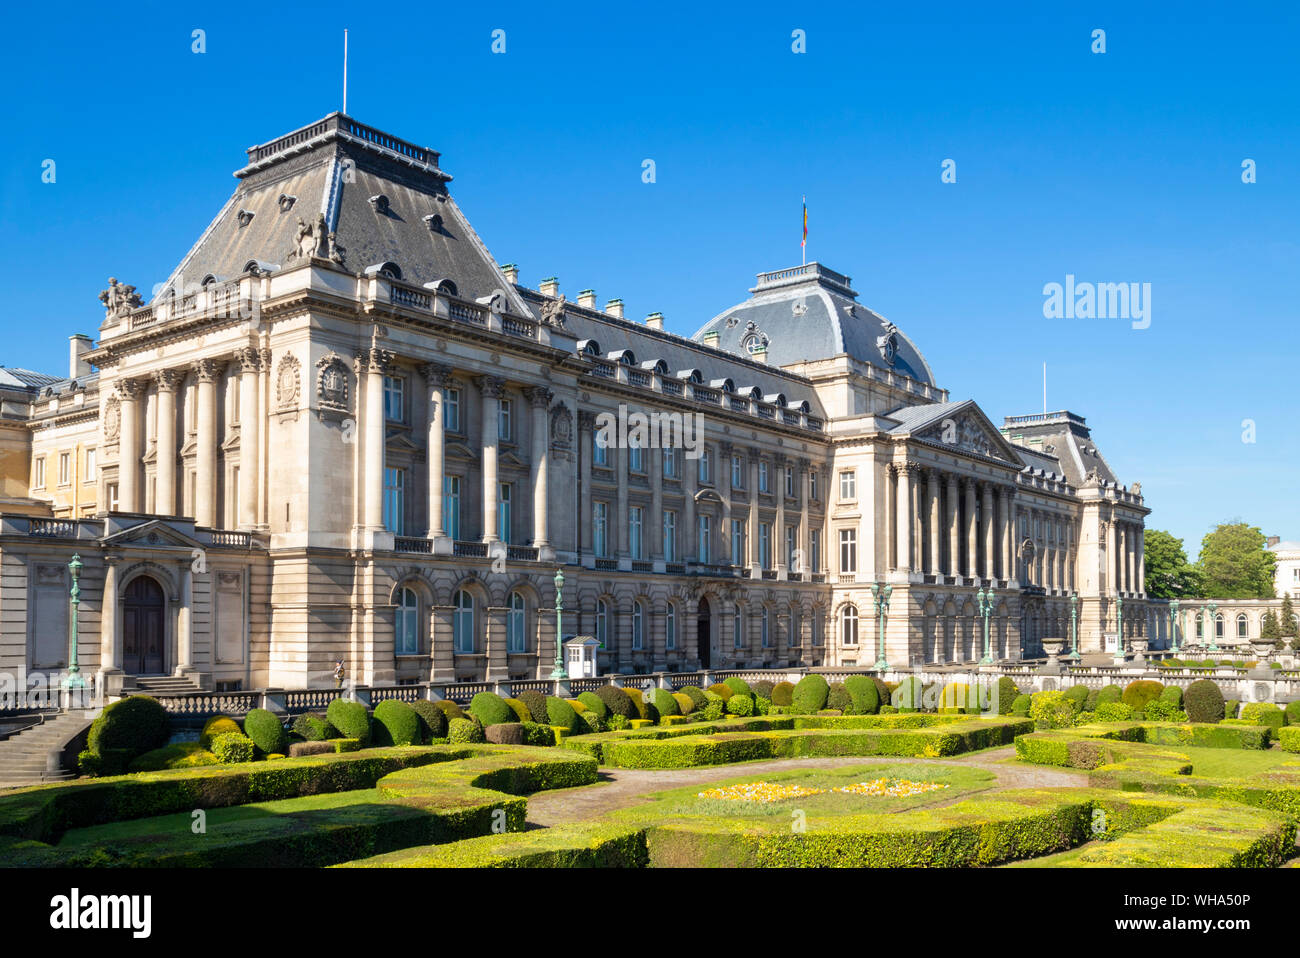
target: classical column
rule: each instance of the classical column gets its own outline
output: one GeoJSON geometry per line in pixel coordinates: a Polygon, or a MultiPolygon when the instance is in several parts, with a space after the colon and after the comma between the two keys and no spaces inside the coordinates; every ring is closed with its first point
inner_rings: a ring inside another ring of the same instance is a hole
{"type": "Polygon", "coordinates": [[[978,569],[978,545],[976,481],[970,478],[964,480],[965,490],[967,555],[964,570],[964,575],[969,578],[977,578],[979,574],[978,569]]]}
{"type": "Polygon", "coordinates": [[[761,569],[759,546],[759,511],[758,479],[759,461],[762,451],[756,447],[752,447],[747,450],[749,459],[749,499],[750,505],[748,538],[749,542],[749,563],[751,570],[761,569]]]}
{"type": "Polygon", "coordinates": [[[553,397],[552,390],[537,385],[526,392],[532,411],[532,446],[530,460],[530,474],[533,490],[533,546],[539,550],[539,558],[551,557],[553,553],[549,541],[549,427],[549,405],[553,397]]]}
{"type": "Polygon", "coordinates": [[[909,463],[900,463],[897,467],[898,486],[897,491],[897,528],[896,532],[897,540],[896,562],[899,571],[910,572],[912,568],[911,554],[913,519],[911,480],[915,467],[909,463]]]}
{"type": "Polygon", "coordinates": [[[775,480],[774,493],[776,505],[776,513],[772,536],[773,565],[777,572],[778,579],[784,579],[788,570],[787,556],[785,550],[785,534],[786,530],[785,509],[785,473],[787,466],[787,459],[784,454],[778,453],[773,456],[773,479],[775,480]]]}
{"type": "MultiPolygon", "coordinates": [[[[732,442],[725,440],[718,442],[718,474],[715,486],[722,500],[721,527],[719,531],[725,555],[725,565],[732,561],[731,550],[732,501],[736,488],[732,483],[731,460],[735,450],[732,442]]],[[[745,557],[742,553],[741,558],[742,565],[745,557]]],[[[695,529],[690,534],[695,535],[695,529]]]]}
{"type": "Polygon", "coordinates": [[[955,579],[959,574],[959,562],[960,546],[958,480],[955,475],[949,474],[947,480],[946,504],[947,508],[946,524],[948,531],[948,552],[947,575],[955,579]]]}
{"type": "Polygon", "coordinates": [[[1126,556],[1126,592],[1136,593],[1136,528],[1134,523],[1126,523],[1125,528],[1126,556]]]}
{"type": "Polygon", "coordinates": [[[991,483],[985,483],[983,487],[982,516],[984,547],[984,578],[991,580],[995,579],[995,555],[996,547],[994,502],[993,487],[991,483]]]}
{"type": "Polygon", "coordinates": [[[144,390],[143,380],[123,379],[117,382],[120,405],[119,461],[118,493],[120,510],[128,513],[140,511],[143,506],[139,483],[140,465],[141,407],[144,390]]]}
{"type": "Polygon", "coordinates": [[[581,513],[578,517],[579,537],[579,549],[586,556],[590,556],[593,550],[592,533],[592,496],[591,473],[594,438],[593,433],[595,418],[594,413],[584,410],[578,410],[578,434],[580,463],[579,476],[579,498],[581,513]]]}
{"type": "MultiPolygon", "coordinates": [[[[616,471],[616,503],[613,517],[611,517],[614,548],[614,554],[619,560],[620,568],[630,568],[626,561],[630,554],[630,499],[629,494],[630,446],[618,446],[616,453],[617,457],[616,471]]],[[[644,543],[644,521],[643,519],[642,537],[644,543]]]]}
{"type": "Polygon", "coordinates": [[[442,364],[427,363],[421,366],[420,371],[425,378],[428,397],[427,410],[428,419],[427,442],[427,538],[432,539],[446,538],[444,523],[445,439],[443,417],[443,390],[450,376],[450,368],[442,364]]]}
{"type": "Polygon", "coordinates": [[[1140,594],[1145,594],[1145,555],[1144,544],[1145,530],[1144,525],[1136,527],[1137,531],[1136,547],[1137,557],[1137,575],[1135,585],[1135,591],[1140,594]]]}
{"type": "Polygon", "coordinates": [[[928,561],[925,566],[925,571],[936,576],[942,575],[941,552],[942,545],[941,541],[940,492],[938,471],[932,467],[925,470],[926,484],[926,504],[928,515],[928,561]]]}
{"type": "Polygon", "coordinates": [[[506,385],[503,379],[491,376],[480,376],[476,381],[482,395],[481,440],[482,493],[483,503],[483,542],[490,543],[501,540],[498,533],[499,515],[498,446],[499,442],[499,403],[506,385]]]}
{"type": "Polygon", "coordinates": [[[365,527],[373,531],[383,530],[384,470],[386,439],[386,424],[383,400],[384,390],[384,377],[393,360],[392,352],[373,347],[363,351],[362,358],[365,376],[365,408],[364,455],[362,475],[363,491],[363,519],[365,527]]]}
{"type": "MultiPolygon", "coordinates": [[[[684,523],[686,527],[684,532],[682,556],[683,562],[693,558],[700,560],[698,553],[698,530],[696,526],[695,495],[698,479],[699,459],[690,459],[682,455],[682,482],[684,497],[684,523]]],[[[706,451],[702,446],[701,455],[706,451]]]]}
{"type": "MultiPolygon", "coordinates": [[[[648,469],[651,491],[651,508],[646,520],[647,528],[643,529],[643,534],[649,547],[648,556],[653,560],[663,561],[664,557],[663,526],[663,504],[662,500],[663,484],[662,449],[656,446],[647,451],[649,458],[648,469]]],[[[666,647],[657,661],[666,662],[666,647]]]]}
{"type": "Polygon", "coordinates": [[[182,373],[178,370],[159,370],[155,375],[158,391],[156,443],[156,466],[155,513],[162,515],[175,515],[179,513],[176,496],[177,484],[176,409],[175,404],[176,390],[182,379],[182,373]]]}
{"type": "Polygon", "coordinates": [[[203,359],[192,363],[197,380],[197,422],[195,502],[194,515],[197,526],[214,527],[217,520],[216,490],[217,486],[217,421],[216,384],[225,363],[214,359],[203,359]]]}
{"type": "Polygon", "coordinates": [[[799,529],[797,540],[801,558],[798,571],[806,575],[811,573],[811,544],[809,518],[809,475],[811,467],[811,461],[805,458],[800,458],[797,463],[799,479],[800,511],[799,529]]]}
{"type": "Polygon", "coordinates": [[[119,557],[111,555],[105,555],[105,573],[101,599],[100,630],[101,645],[100,656],[100,671],[105,672],[119,672],[122,666],[122,657],[117,624],[118,601],[117,568],[119,557]]]}
{"type": "Polygon", "coordinates": [[[258,524],[257,507],[258,503],[260,431],[260,413],[258,399],[258,388],[260,357],[256,349],[246,348],[237,351],[236,360],[241,365],[240,392],[240,404],[239,527],[243,529],[254,529],[258,524]]]}
{"type": "Polygon", "coordinates": [[[272,407],[270,376],[272,367],[272,352],[270,348],[261,348],[259,352],[261,362],[259,390],[260,415],[259,420],[260,426],[259,460],[260,467],[257,484],[257,520],[259,529],[264,530],[269,529],[269,435],[268,412],[272,407]]]}
{"type": "Polygon", "coordinates": [[[177,659],[174,673],[179,676],[193,671],[193,645],[192,622],[193,594],[193,573],[191,564],[185,563],[181,571],[181,593],[177,621],[177,659]]]}

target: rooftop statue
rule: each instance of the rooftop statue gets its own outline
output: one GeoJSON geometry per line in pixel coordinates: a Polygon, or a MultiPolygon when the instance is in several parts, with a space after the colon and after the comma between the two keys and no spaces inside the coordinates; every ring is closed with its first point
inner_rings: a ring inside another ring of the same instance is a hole
{"type": "Polygon", "coordinates": [[[125,316],[133,309],[142,305],[142,301],[134,286],[120,283],[114,278],[110,276],[108,288],[99,294],[100,301],[104,304],[108,317],[118,317],[125,316]]]}

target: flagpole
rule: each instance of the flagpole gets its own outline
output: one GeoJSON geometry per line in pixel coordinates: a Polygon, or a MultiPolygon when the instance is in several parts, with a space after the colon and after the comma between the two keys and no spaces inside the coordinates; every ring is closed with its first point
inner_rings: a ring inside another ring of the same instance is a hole
{"type": "Polygon", "coordinates": [[[803,198],[803,235],[801,239],[801,265],[806,267],[806,248],[807,226],[806,194],[803,198]]]}
{"type": "Polygon", "coordinates": [[[344,52],[343,75],[343,108],[342,112],[347,115],[347,71],[348,49],[348,31],[345,27],[344,36],[344,52]]]}

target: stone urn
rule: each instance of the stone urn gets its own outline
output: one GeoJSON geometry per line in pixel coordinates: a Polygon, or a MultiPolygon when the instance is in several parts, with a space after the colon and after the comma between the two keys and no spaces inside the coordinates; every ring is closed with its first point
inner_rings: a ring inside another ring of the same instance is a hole
{"type": "Polygon", "coordinates": [[[1060,671],[1059,657],[1068,643],[1064,638],[1043,638],[1041,643],[1047,656],[1047,662],[1041,671],[1055,673],[1060,671]]]}
{"type": "Polygon", "coordinates": [[[1264,640],[1266,641],[1253,641],[1250,643],[1253,653],[1261,666],[1267,666],[1277,650],[1272,641],[1264,640]]]}
{"type": "Polygon", "coordinates": [[[1145,638],[1135,638],[1130,640],[1130,646],[1134,656],[1133,660],[1135,664],[1141,664],[1145,663],[1145,655],[1149,648],[1149,640],[1145,638]]]}

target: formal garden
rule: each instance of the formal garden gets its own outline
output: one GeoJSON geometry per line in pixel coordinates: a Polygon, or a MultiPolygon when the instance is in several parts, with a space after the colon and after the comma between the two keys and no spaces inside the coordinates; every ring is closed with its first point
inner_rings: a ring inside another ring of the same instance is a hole
{"type": "Polygon", "coordinates": [[[382,700],[373,709],[340,697],[323,712],[288,718],[263,710],[208,719],[201,729],[178,729],[156,700],[137,695],[112,704],[94,721],[76,780],[0,794],[0,864],[11,866],[231,866],[450,867],[503,866],[737,867],[814,866],[1275,867],[1293,862],[1300,809],[1300,705],[1226,702],[1213,680],[1196,680],[1186,690],[1152,681],[1024,694],[1006,676],[978,686],[850,676],[841,684],[810,673],[795,683],[729,679],[713,687],[639,690],[608,685],[567,699],[525,691],[510,699],[485,690],[468,702],[382,700]]]}

